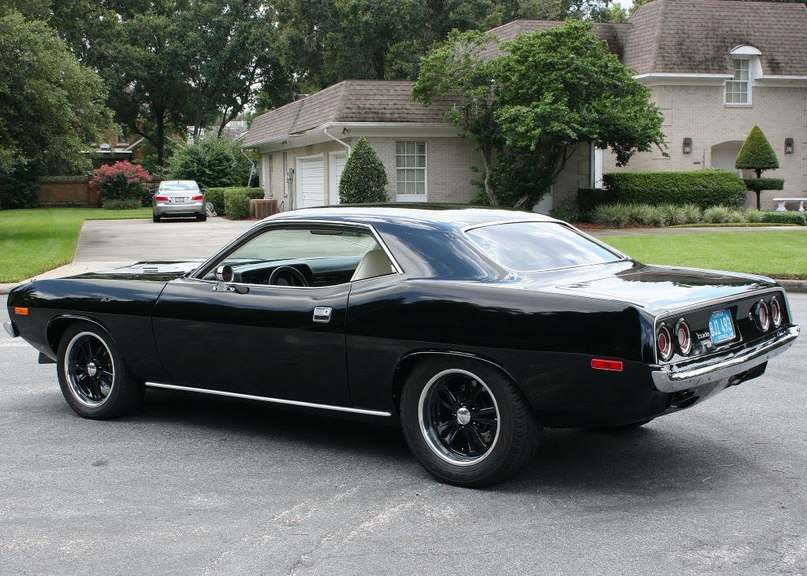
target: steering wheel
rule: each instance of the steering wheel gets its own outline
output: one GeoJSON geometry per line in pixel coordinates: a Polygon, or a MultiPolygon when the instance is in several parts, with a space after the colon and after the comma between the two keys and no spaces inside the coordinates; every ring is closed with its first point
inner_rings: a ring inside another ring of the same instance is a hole
{"type": "Polygon", "coordinates": [[[272,271],[268,281],[268,285],[308,287],[309,283],[301,271],[291,266],[285,265],[279,267],[272,271]]]}

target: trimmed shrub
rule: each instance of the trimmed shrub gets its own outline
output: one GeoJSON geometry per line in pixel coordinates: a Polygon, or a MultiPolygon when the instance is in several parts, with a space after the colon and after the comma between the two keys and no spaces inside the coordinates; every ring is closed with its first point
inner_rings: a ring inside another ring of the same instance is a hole
{"type": "Polygon", "coordinates": [[[205,189],[205,201],[212,203],[217,214],[220,216],[227,214],[225,203],[225,195],[230,192],[237,192],[245,195],[250,199],[262,199],[264,195],[263,189],[256,187],[249,188],[245,187],[228,187],[226,188],[209,188],[205,189]]]}
{"type": "Polygon", "coordinates": [[[784,179],[770,178],[748,178],[743,180],[748,190],[751,190],[758,193],[763,190],[783,190],[784,179]]]}
{"type": "Polygon", "coordinates": [[[763,212],[762,222],[777,224],[791,224],[804,226],[807,225],[807,218],[804,213],[796,212],[791,212],[773,211],[771,212],[763,212]]]}
{"type": "Polygon", "coordinates": [[[340,203],[370,203],[387,201],[385,189],[387,182],[387,176],[383,164],[374,150],[366,139],[362,137],[357,141],[346,163],[340,178],[339,191],[340,203]]]}
{"type": "Polygon", "coordinates": [[[142,207],[142,201],[139,199],[126,199],[122,200],[116,199],[102,199],[102,208],[113,210],[124,210],[137,209],[142,207]]]}
{"type": "Polygon", "coordinates": [[[774,169],[779,168],[779,164],[778,159],[773,149],[761,129],[755,125],[746,138],[735,161],[735,167],[739,169],[749,169],[754,170],[759,179],[763,170],[774,169]]]}
{"type": "Polygon", "coordinates": [[[745,200],[746,188],[744,183],[735,173],[725,170],[704,169],[700,170],[677,172],[662,172],[610,173],[604,174],[603,179],[607,187],[608,193],[615,202],[624,203],[642,203],[656,205],[667,203],[676,204],[693,204],[703,209],[711,206],[722,205],[736,207],[742,206],[745,200]]]}
{"type": "Polygon", "coordinates": [[[577,192],[577,204],[581,217],[585,219],[589,219],[597,207],[611,202],[610,194],[605,189],[597,188],[580,188],[577,192]]]}
{"type": "Polygon", "coordinates": [[[228,218],[235,220],[246,219],[249,215],[249,203],[250,199],[248,195],[238,190],[227,190],[224,194],[224,204],[225,208],[224,212],[228,218]]]}
{"type": "Polygon", "coordinates": [[[135,200],[140,203],[153,176],[141,166],[133,164],[127,161],[118,161],[111,165],[102,165],[95,169],[89,184],[99,190],[102,200],[112,199],[117,200],[135,200]]]}
{"type": "Polygon", "coordinates": [[[242,154],[240,144],[226,139],[218,139],[212,138],[197,141],[185,148],[181,148],[175,151],[169,163],[169,174],[172,179],[191,179],[206,187],[227,187],[242,186],[247,182],[251,165],[249,160],[242,154]]]}

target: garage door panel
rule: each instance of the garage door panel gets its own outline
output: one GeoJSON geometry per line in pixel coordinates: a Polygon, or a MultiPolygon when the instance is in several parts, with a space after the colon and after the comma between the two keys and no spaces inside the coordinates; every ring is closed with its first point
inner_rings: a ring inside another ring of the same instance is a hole
{"type": "Polygon", "coordinates": [[[320,206],[324,204],[325,177],[324,160],[322,157],[298,159],[298,207],[307,207],[320,206]]]}

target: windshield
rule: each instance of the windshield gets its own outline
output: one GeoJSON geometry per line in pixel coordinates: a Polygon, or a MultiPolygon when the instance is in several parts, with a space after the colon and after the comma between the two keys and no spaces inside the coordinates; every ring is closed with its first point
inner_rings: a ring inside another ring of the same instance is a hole
{"type": "Polygon", "coordinates": [[[561,224],[553,222],[522,222],[491,225],[472,229],[466,232],[467,236],[496,262],[509,269],[520,271],[536,271],[567,267],[605,263],[623,259],[620,255],[596,243],[561,224]]]}

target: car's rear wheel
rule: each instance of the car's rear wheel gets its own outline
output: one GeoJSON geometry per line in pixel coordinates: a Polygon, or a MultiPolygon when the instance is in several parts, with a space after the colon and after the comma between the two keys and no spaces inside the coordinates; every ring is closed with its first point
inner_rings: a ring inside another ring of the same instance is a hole
{"type": "Polygon", "coordinates": [[[401,417],[404,434],[411,451],[427,471],[442,481],[460,486],[479,487],[505,480],[533,458],[539,444],[542,428],[531,407],[509,379],[493,366],[461,358],[446,357],[426,361],[415,367],[406,382],[401,399],[401,417]]]}
{"type": "Polygon", "coordinates": [[[161,217],[159,215],[155,214],[153,216],[153,222],[158,223],[156,222],[160,222],[161,217]]]}
{"type": "Polygon", "coordinates": [[[144,382],[137,380],[130,372],[124,364],[121,356],[111,337],[100,327],[88,322],[76,322],[66,330],[60,341],[57,359],[58,377],[61,390],[68,404],[75,412],[84,417],[94,419],[103,419],[112,418],[132,411],[138,407],[142,401],[145,389],[144,382]]]}
{"type": "Polygon", "coordinates": [[[206,213],[195,216],[197,220],[198,221],[203,222],[207,220],[207,216],[206,213]]]}

